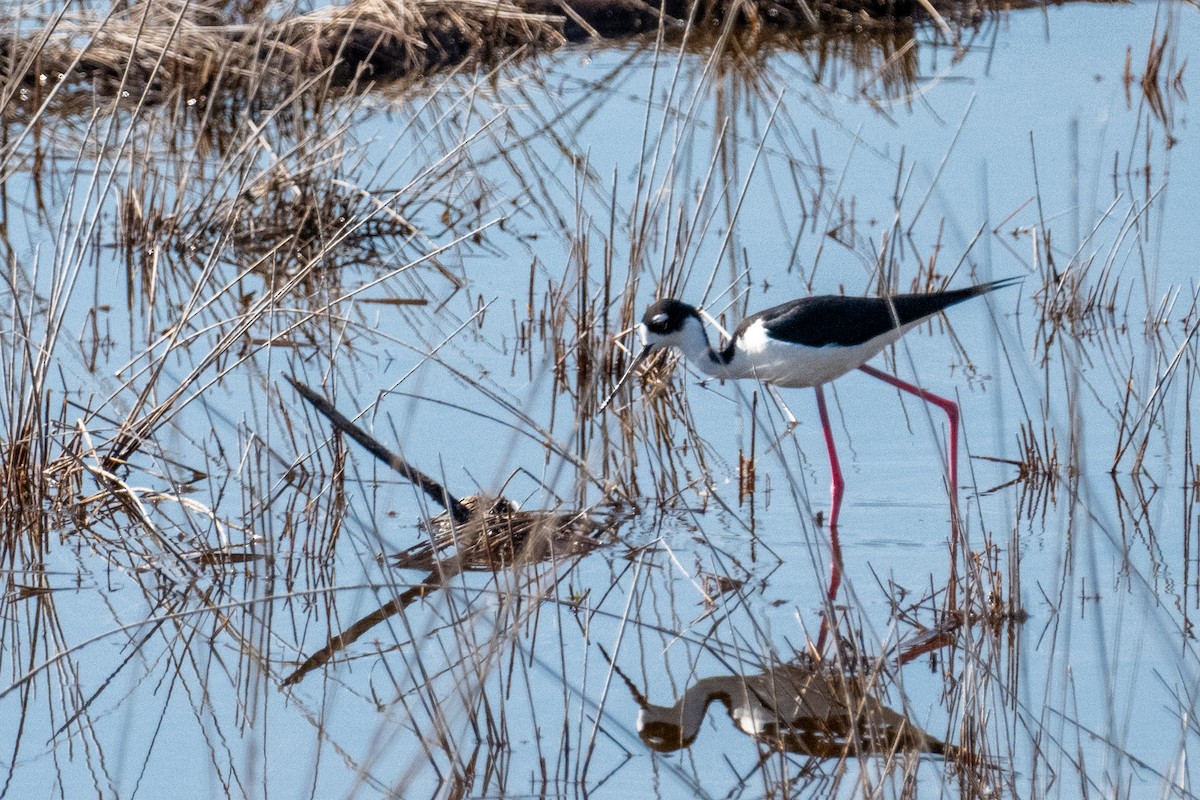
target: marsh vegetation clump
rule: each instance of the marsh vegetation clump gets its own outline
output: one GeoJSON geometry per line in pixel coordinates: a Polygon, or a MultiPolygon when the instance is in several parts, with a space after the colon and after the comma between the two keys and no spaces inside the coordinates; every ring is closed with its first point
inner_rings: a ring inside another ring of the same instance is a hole
{"type": "Polygon", "coordinates": [[[7,40],[3,61],[4,109],[36,109],[45,102],[65,103],[80,93],[121,100],[124,104],[160,104],[179,96],[199,112],[253,99],[278,103],[296,93],[321,96],[325,91],[382,79],[417,77],[445,68],[498,59],[524,47],[544,47],[562,39],[551,19],[525,12],[503,0],[470,2],[362,0],[343,6],[331,6],[295,16],[269,6],[254,12],[213,1],[145,3],[92,12],[87,7],[70,13],[10,19],[10,28],[28,34],[7,40]]]}
{"type": "Polygon", "coordinates": [[[407,0],[360,0],[318,8],[299,15],[273,4],[171,1],[98,7],[88,3],[69,11],[42,11],[36,6],[6,20],[12,34],[0,51],[0,111],[12,119],[28,118],[45,104],[83,112],[95,97],[115,100],[127,107],[180,102],[201,118],[253,103],[266,109],[302,95],[318,103],[329,94],[400,79],[417,79],[445,70],[487,69],[532,53],[552,50],[572,42],[616,40],[663,31],[669,39],[701,50],[729,46],[744,51],[766,45],[807,47],[807,39],[819,47],[865,35],[883,35],[933,23],[946,38],[959,42],[963,29],[980,24],[992,7],[986,2],[959,0],[936,8],[926,0],[664,0],[660,4],[633,0],[407,0]]]}

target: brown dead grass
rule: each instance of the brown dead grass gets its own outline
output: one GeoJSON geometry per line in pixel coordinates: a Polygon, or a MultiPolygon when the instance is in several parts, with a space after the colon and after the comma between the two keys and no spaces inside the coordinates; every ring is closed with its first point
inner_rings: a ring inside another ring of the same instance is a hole
{"type": "Polygon", "coordinates": [[[780,33],[822,37],[889,31],[932,20],[953,40],[960,38],[946,20],[958,26],[977,24],[991,6],[971,0],[932,5],[911,0],[663,0],[659,3],[629,0],[359,0],[284,19],[273,19],[261,11],[247,14],[216,0],[207,3],[155,2],[116,7],[106,15],[85,12],[8,20],[10,31],[37,31],[0,42],[0,112],[12,116],[59,103],[88,108],[100,97],[135,103],[163,103],[175,98],[201,110],[220,100],[234,104],[253,97],[272,104],[293,96],[321,97],[329,89],[344,90],[383,80],[418,78],[443,70],[495,64],[520,54],[546,51],[572,41],[621,38],[663,30],[670,38],[685,34],[694,47],[710,48],[714,40],[705,31],[768,41],[780,33]]]}

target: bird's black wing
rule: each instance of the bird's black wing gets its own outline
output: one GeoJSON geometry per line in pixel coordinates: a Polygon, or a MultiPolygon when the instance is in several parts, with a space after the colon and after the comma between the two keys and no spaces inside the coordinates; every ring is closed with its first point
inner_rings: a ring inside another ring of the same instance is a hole
{"type": "Polygon", "coordinates": [[[777,340],[814,347],[860,345],[899,326],[919,321],[963,301],[1011,284],[1013,280],[1002,280],[952,291],[918,294],[893,295],[889,298],[824,295],[794,300],[752,315],[741,322],[734,333],[734,340],[753,324],[761,320],[769,336],[777,340]]]}

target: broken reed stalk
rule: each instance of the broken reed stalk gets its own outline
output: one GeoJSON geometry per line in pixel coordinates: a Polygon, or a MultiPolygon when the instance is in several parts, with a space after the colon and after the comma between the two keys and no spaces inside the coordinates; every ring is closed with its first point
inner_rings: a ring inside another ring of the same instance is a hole
{"type": "Polygon", "coordinates": [[[430,574],[420,583],[411,587],[376,610],[358,619],[342,632],[331,636],[327,644],[307,658],[280,682],[285,687],[297,684],[308,674],[330,662],[336,655],[354,643],[374,627],[401,612],[415,601],[429,592],[444,585],[453,574],[440,574],[435,572],[430,574]]]}
{"type": "Polygon", "coordinates": [[[605,527],[594,522],[586,512],[567,514],[545,511],[521,511],[507,499],[472,496],[459,500],[437,482],[390,451],[334,408],[326,399],[295,378],[285,375],[285,379],[339,431],[349,436],[448,510],[428,522],[429,541],[420,543],[395,558],[396,568],[422,568],[429,572],[424,579],[350,625],[343,632],[331,635],[326,645],[307,658],[282,681],[283,686],[295,685],[311,672],[323,666],[373,628],[400,613],[419,598],[446,585],[447,581],[466,570],[496,571],[508,567],[582,555],[600,546],[594,534],[605,527]],[[438,559],[437,552],[452,549],[449,556],[438,559]]]}
{"type": "Polygon", "coordinates": [[[435,502],[446,509],[456,523],[465,524],[472,518],[471,510],[439,483],[384,447],[374,438],[342,414],[322,396],[291,376],[285,375],[285,379],[320,413],[327,418],[335,428],[352,438],[378,459],[400,474],[423,491],[435,502]]]}

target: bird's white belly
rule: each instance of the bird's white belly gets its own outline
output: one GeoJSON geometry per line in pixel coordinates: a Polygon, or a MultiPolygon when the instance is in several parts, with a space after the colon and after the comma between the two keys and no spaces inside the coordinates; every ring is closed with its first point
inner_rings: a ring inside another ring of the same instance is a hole
{"type": "Polygon", "coordinates": [[[814,347],[771,339],[761,325],[755,325],[744,332],[741,346],[730,367],[737,377],[752,377],[767,383],[789,388],[817,386],[832,380],[864,364],[902,336],[911,326],[895,329],[862,344],[849,346],[832,345],[821,347],[814,347]]]}

